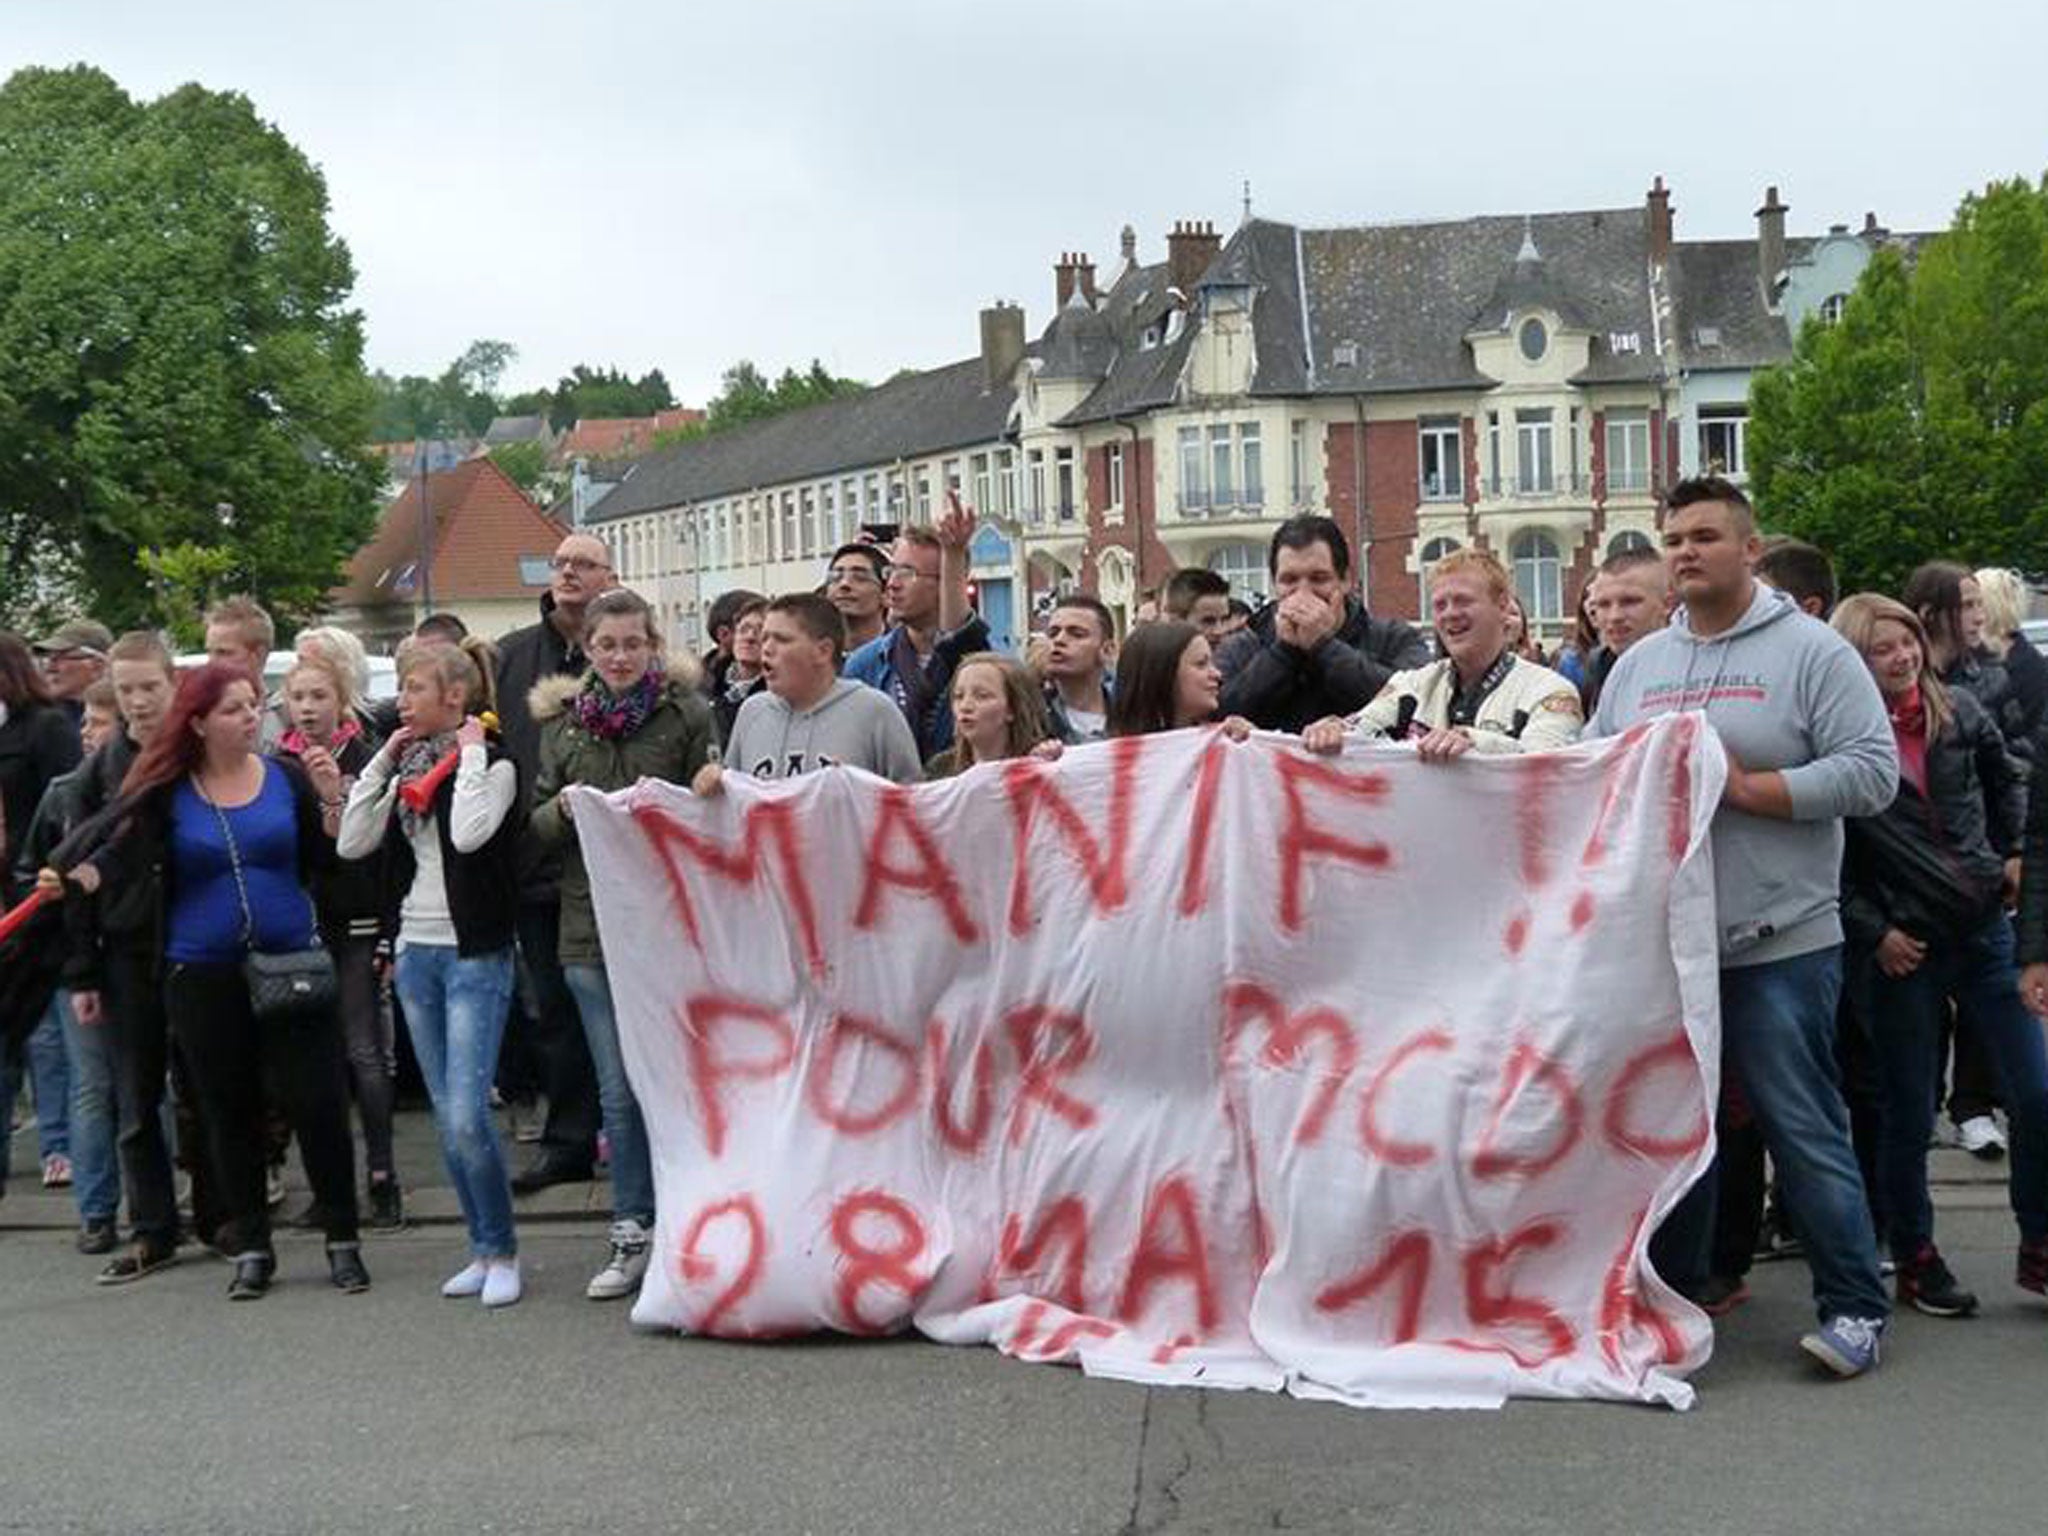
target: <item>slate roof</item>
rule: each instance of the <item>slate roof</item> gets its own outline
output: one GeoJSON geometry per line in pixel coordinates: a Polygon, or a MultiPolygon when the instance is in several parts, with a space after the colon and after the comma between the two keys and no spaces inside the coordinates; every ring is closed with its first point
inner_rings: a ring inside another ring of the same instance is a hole
{"type": "Polygon", "coordinates": [[[538,415],[500,416],[493,419],[484,436],[483,442],[486,448],[527,441],[553,442],[553,435],[544,416],[538,415]]]}
{"type": "Polygon", "coordinates": [[[1010,386],[987,389],[982,358],[978,356],[940,368],[901,376],[866,391],[656,451],[639,460],[618,487],[599,504],[590,519],[596,523],[745,492],[756,487],[827,476],[993,441],[1004,434],[1015,398],[1010,386]]]}
{"type": "MultiPolygon", "coordinates": [[[[1670,281],[1677,319],[1673,344],[1676,366],[1687,369],[1750,369],[1783,361],[1791,355],[1793,338],[1783,317],[1771,313],[1764,300],[1756,240],[1676,242],[1670,266],[1670,281]]],[[[1815,242],[1810,239],[1787,239],[1787,261],[1807,255],[1815,242]]]]}
{"type": "MultiPolygon", "coordinates": [[[[536,594],[539,589],[522,579],[521,559],[549,557],[566,530],[551,520],[489,458],[476,458],[428,479],[433,555],[433,588],[436,601],[505,599],[536,594]]],[[[417,591],[421,516],[419,483],[416,479],[386,508],[369,543],[351,560],[344,583],[332,596],[335,604],[362,607],[413,600],[417,591]]]]}
{"type": "MultiPolygon", "coordinates": [[[[1646,211],[1638,207],[1301,231],[1302,261],[1308,285],[1308,326],[1316,392],[1343,394],[1486,387],[1494,383],[1476,370],[1464,337],[1472,330],[1506,322],[1498,303],[1520,295],[1538,294],[1594,335],[1591,361],[1581,378],[1594,379],[1653,377],[1659,370],[1652,343],[1646,211]],[[1540,270],[1516,270],[1526,233],[1541,255],[1540,270]],[[1638,335],[1640,352],[1611,351],[1610,334],[1638,335]],[[1339,347],[1355,346],[1356,362],[1339,363],[1339,347]]],[[[1261,347],[1267,338],[1267,316],[1258,327],[1261,347]]]]}
{"type": "MultiPolygon", "coordinates": [[[[1193,336],[1193,328],[1183,328],[1170,342],[1165,339],[1175,302],[1168,293],[1169,266],[1162,263],[1125,269],[1104,296],[1098,318],[1113,344],[1094,376],[1102,382],[1081,404],[1062,418],[1062,425],[1075,426],[1154,408],[1170,403],[1193,336]],[[1148,330],[1156,332],[1156,343],[1148,348],[1143,343],[1148,330]]],[[[1057,317],[1042,345],[1050,349],[1059,323],[1057,317]]],[[[1044,376],[1055,377],[1049,366],[1044,376]]]]}

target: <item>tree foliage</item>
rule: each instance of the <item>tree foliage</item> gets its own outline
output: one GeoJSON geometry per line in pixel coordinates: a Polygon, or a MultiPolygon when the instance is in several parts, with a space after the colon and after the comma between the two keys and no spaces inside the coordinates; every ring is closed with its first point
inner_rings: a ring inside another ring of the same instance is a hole
{"type": "Polygon", "coordinates": [[[655,436],[655,445],[665,446],[823,402],[864,392],[869,387],[861,381],[833,376],[816,358],[803,373],[788,367],[772,382],[753,361],[743,359],[724,370],[720,391],[707,406],[704,421],[655,436]]]}
{"type": "Polygon", "coordinates": [[[136,102],[100,70],[23,69],[0,86],[0,560],[33,578],[0,582],[0,617],[57,589],[114,627],[170,616],[138,551],[219,550],[232,558],[231,578],[286,613],[315,610],[373,524],[379,470],[367,453],[372,395],[362,364],[361,314],[346,304],[355,277],[347,250],[329,231],[327,192],[320,172],[242,96],[187,85],[153,102],[136,102]]]}
{"type": "Polygon", "coordinates": [[[436,378],[411,375],[395,378],[381,371],[371,376],[376,395],[376,411],[372,426],[373,442],[481,436],[502,408],[497,392],[504,371],[518,356],[516,347],[499,340],[477,340],[436,378]]]}
{"type": "Polygon", "coordinates": [[[1759,375],[1753,385],[1748,447],[1758,500],[1768,526],[1814,542],[1834,556],[1845,589],[1897,590],[1912,567],[1930,558],[2015,566],[2037,577],[2048,573],[2048,187],[2015,180],[1965,199],[1949,232],[1927,244],[1910,266],[1895,249],[1877,253],[1835,326],[1808,321],[1789,364],[1759,375]]]}
{"type": "Polygon", "coordinates": [[[489,457],[519,488],[530,496],[535,495],[548,471],[549,451],[543,443],[536,441],[521,441],[497,445],[489,451],[489,457]]]}

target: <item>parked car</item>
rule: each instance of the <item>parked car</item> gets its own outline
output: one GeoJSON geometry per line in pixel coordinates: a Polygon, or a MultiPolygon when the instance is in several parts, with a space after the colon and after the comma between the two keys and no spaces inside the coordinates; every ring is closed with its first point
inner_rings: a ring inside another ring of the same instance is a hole
{"type": "MultiPolygon", "coordinates": [[[[372,701],[396,699],[398,691],[395,661],[392,657],[371,655],[367,658],[369,675],[366,699],[372,701]]],[[[275,694],[281,687],[285,676],[297,660],[296,652],[289,650],[274,650],[269,653],[264,672],[264,685],[267,694],[275,694]]],[[[199,667],[207,661],[206,653],[184,653],[176,658],[176,665],[181,672],[199,667]]]]}

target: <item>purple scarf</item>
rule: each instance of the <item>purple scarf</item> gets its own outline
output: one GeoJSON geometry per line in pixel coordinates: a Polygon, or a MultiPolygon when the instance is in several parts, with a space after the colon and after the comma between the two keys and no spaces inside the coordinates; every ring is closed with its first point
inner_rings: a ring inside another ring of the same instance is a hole
{"type": "Polygon", "coordinates": [[[599,740],[616,740],[635,734],[648,719],[658,701],[665,677],[659,668],[650,668],[625,693],[613,694],[595,671],[587,676],[571,706],[578,724],[599,740]]]}

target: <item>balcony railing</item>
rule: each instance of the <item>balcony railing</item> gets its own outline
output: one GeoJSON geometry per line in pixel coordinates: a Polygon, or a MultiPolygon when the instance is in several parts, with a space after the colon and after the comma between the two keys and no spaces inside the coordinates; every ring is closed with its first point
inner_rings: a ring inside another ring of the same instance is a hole
{"type": "Polygon", "coordinates": [[[1207,489],[1183,490],[1178,494],[1177,503],[1180,516],[1190,519],[1262,518],[1267,516],[1262,485],[1252,485],[1240,489],[1213,491],[1207,489]]]}

